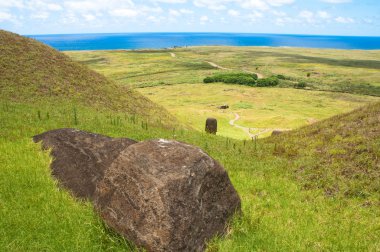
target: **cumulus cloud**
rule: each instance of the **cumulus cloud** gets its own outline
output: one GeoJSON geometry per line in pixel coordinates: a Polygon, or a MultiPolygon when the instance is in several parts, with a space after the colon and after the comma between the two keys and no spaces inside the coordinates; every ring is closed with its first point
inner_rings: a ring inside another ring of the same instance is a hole
{"type": "Polygon", "coordinates": [[[278,7],[281,6],[285,5],[292,4],[296,1],[294,0],[267,0],[267,3],[270,5],[278,7]]]}
{"type": "Polygon", "coordinates": [[[188,1],[186,0],[154,0],[154,2],[168,3],[171,4],[180,4],[185,3],[188,1]]]}
{"type": "Polygon", "coordinates": [[[304,10],[299,13],[299,17],[305,20],[309,23],[313,23],[314,21],[314,13],[310,11],[306,10],[304,10]]]}
{"type": "Polygon", "coordinates": [[[232,0],[194,0],[193,3],[195,6],[199,7],[203,7],[207,8],[211,10],[223,10],[227,8],[224,4],[230,2],[232,2],[232,0]]]}
{"type": "Polygon", "coordinates": [[[318,11],[317,13],[318,17],[322,18],[323,19],[329,19],[330,18],[330,14],[325,11],[318,11]]]}
{"type": "Polygon", "coordinates": [[[228,15],[234,17],[239,17],[240,16],[240,12],[236,10],[231,9],[231,10],[228,11],[228,15]]]}
{"type": "Polygon", "coordinates": [[[194,12],[192,10],[186,9],[180,9],[179,11],[184,14],[193,14],[194,12]]]}
{"type": "Polygon", "coordinates": [[[0,8],[23,8],[24,6],[24,5],[23,1],[19,0],[3,0],[5,1],[0,1],[0,8]]]}
{"type": "Polygon", "coordinates": [[[47,12],[36,12],[38,13],[33,13],[31,16],[31,18],[35,19],[39,19],[46,20],[48,17],[49,19],[50,14],[47,12]]]}
{"type": "Polygon", "coordinates": [[[344,17],[338,16],[340,17],[336,17],[335,20],[336,22],[341,23],[347,24],[349,23],[353,23],[355,22],[354,19],[353,19],[349,17],[344,17]]]}
{"type": "Polygon", "coordinates": [[[334,4],[348,3],[352,1],[350,0],[320,0],[323,2],[334,4]]]}
{"type": "Polygon", "coordinates": [[[176,17],[182,16],[181,15],[181,13],[177,10],[170,9],[169,11],[169,15],[176,17]]]}
{"type": "Polygon", "coordinates": [[[207,17],[209,16],[204,16],[206,15],[200,17],[200,24],[203,24],[201,25],[205,24],[211,20],[207,17]]]}
{"type": "Polygon", "coordinates": [[[91,14],[84,14],[82,15],[85,20],[89,22],[95,20],[96,18],[96,16],[91,14]]]}
{"type": "Polygon", "coordinates": [[[135,17],[139,15],[139,12],[137,10],[126,8],[122,8],[124,9],[116,9],[109,11],[109,13],[111,16],[120,17],[127,17],[131,18],[135,17]]]}
{"type": "Polygon", "coordinates": [[[241,2],[241,6],[244,8],[250,9],[267,10],[269,9],[269,7],[267,3],[265,1],[261,0],[246,0],[241,2]]]}
{"type": "Polygon", "coordinates": [[[9,13],[5,12],[0,12],[0,22],[7,21],[12,21],[14,17],[9,13]]]}

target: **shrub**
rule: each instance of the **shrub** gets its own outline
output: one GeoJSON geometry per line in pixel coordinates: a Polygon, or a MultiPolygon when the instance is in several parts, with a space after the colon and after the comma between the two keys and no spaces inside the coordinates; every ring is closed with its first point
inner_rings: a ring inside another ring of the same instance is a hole
{"type": "Polygon", "coordinates": [[[258,78],[257,74],[245,73],[225,73],[221,74],[217,74],[213,76],[209,77],[207,77],[202,81],[205,83],[221,82],[229,84],[236,84],[250,86],[256,86],[260,87],[271,86],[275,86],[279,84],[279,80],[276,76],[268,77],[270,78],[258,79],[258,78]]]}
{"type": "Polygon", "coordinates": [[[279,74],[275,76],[277,77],[277,78],[281,80],[287,80],[288,78],[283,75],[279,74]]]}
{"type": "Polygon", "coordinates": [[[296,88],[304,88],[308,85],[304,82],[299,82],[293,86],[296,88]]]}
{"type": "Polygon", "coordinates": [[[205,83],[210,83],[215,82],[214,78],[212,77],[207,77],[202,81],[205,83]]]}
{"type": "Polygon", "coordinates": [[[260,79],[257,81],[257,86],[260,87],[275,86],[279,84],[279,79],[277,77],[273,76],[271,77],[260,79]]]}
{"type": "Polygon", "coordinates": [[[246,85],[251,86],[255,86],[257,78],[258,78],[256,74],[244,73],[225,73],[221,74],[217,74],[213,76],[209,77],[207,77],[202,81],[205,83],[220,82],[234,84],[246,85]]]}

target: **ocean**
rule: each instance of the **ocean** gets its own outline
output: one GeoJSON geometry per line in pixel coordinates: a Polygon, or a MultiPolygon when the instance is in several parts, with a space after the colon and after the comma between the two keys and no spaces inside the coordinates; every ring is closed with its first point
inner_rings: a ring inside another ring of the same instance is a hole
{"type": "Polygon", "coordinates": [[[338,36],[306,35],[259,34],[247,33],[121,33],[119,34],[79,34],[47,35],[28,35],[31,37],[62,51],[73,50],[104,50],[127,49],[153,49],[192,46],[214,45],[235,46],[256,46],[289,47],[320,48],[347,49],[360,49],[367,50],[380,49],[380,37],[338,36]]]}

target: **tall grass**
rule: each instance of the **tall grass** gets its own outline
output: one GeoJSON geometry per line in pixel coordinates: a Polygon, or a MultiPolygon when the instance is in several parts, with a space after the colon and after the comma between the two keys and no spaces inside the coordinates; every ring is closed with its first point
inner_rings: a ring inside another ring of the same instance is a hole
{"type": "Polygon", "coordinates": [[[0,137],[0,170],[0,249],[16,251],[113,251],[134,249],[127,242],[104,227],[88,202],[77,201],[67,192],[61,189],[50,175],[49,167],[50,159],[48,153],[40,150],[40,145],[32,143],[31,136],[48,130],[65,127],[74,127],[115,137],[128,137],[138,140],[157,138],[175,139],[194,144],[204,149],[226,168],[233,183],[242,199],[243,215],[234,219],[226,237],[214,239],[209,245],[209,251],[319,251],[323,250],[340,251],[357,251],[370,250],[375,251],[380,249],[379,237],[380,209],[375,205],[365,205],[363,200],[358,198],[326,197],[323,189],[313,188],[305,190],[289,168],[301,163],[308,164],[304,159],[293,159],[279,155],[274,155],[274,143],[266,140],[250,141],[238,141],[182,129],[162,129],[150,124],[145,131],[146,123],[129,115],[106,111],[100,112],[87,107],[76,105],[79,124],[75,126],[72,104],[52,104],[46,103],[30,105],[9,102],[1,106],[0,115],[1,130],[0,137]],[[38,118],[38,110],[43,115],[49,113],[49,117],[38,118]],[[111,118],[116,118],[117,123],[112,123],[111,118]]]}

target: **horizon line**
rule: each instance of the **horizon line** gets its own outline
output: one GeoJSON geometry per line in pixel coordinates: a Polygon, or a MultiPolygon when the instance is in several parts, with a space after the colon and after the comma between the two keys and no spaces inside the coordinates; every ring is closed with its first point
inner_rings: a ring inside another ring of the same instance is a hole
{"type": "Polygon", "coordinates": [[[345,35],[313,34],[291,33],[266,33],[244,32],[219,32],[215,31],[209,32],[201,31],[203,32],[193,31],[186,31],[182,32],[178,31],[163,31],[155,32],[157,31],[153,32],[100,32],[78,33],[57,33],[35,34],[21,34],[19,35],[26,36],[38,36],[61,35],[85,35],[114,34],[177,34],[181,33],[186,34],[213,34],[211,33],[218,34],[251,34],[266,35],[270,35],[301,36],[314,36],[319,37],[317,36],[324,37],[369,37],[380,38],[380,35],[345,35]]]}

